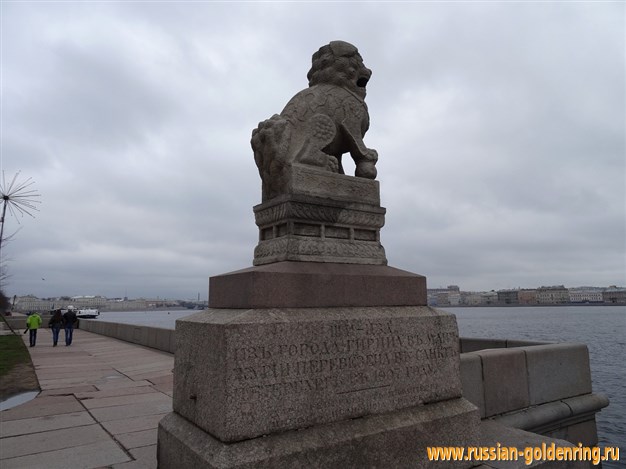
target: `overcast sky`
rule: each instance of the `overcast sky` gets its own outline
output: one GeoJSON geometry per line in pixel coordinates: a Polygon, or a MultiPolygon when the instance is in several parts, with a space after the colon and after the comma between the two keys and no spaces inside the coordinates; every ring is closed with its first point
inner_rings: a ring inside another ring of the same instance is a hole
{"type": "Polygon", "coordinates": [[[288,100],[306,86],[312,53],[334,39],[355,43],[373,75],[367,87],[371,126],[364,142],[379,152],[378,178],[387,215],[381,238],[391,266],[426,275],[429,288],[458,284],[463,291],[558,285],[626,285],[625,50],[625,3],[459,2],[390,3],[2,2],[2,53],[1,166],[8,180],[19,170],[21,181],[31,177],[42,201],[34,218],[7,216],[4,235],[17,234],[1,250],[10,277],[2,287],[8,295],[102,295],[113,297],[207,298],[208,277],[251,266],[258,235],[251,208],[261,201],[261,184],[248,140],[257,123],[281,111],[288,100]]]}

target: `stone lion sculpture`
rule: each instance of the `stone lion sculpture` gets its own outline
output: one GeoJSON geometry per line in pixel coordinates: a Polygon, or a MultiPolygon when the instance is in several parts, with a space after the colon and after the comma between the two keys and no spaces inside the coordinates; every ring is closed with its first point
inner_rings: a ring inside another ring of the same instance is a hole
{"type": "Polygon", "coordinates": [[[356,47],[344,41],[333,41],[318,50],[312,57],[312,66],[307,75],[310,87],[299,92],[289,101],[281,113],[261,122],[252,134],[251,144],[257,166],[263,182],[263,201],[284,193],[289,176],[288,168],[295,163],[317,167],[334,173],[345,174],[341,162],[342,155],[349,152],[356,165],[355,176],[374,180],[377,174],[375,165],[378,158],[377,151],[364,146],[363,138],[369,127],[369,114],[365,103],[366,87],[372,73],[365,65],[356,47]]]}

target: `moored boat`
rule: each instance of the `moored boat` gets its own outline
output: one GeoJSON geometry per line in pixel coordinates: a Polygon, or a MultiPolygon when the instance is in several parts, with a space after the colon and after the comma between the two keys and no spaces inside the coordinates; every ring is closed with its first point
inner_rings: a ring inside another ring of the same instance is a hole
{"type": "Polygon", "coordinates": [[[98,317],[100,313],[98,309],[92,308],[86,308],[82,309],[77,309],[76,314],[77,318],[82,319],[94,319],[98,317]]]}
{"type": "MultiPolygon", "coordinates": [[[[74,311],[78,319],[93,319],[97,318],[100,314],[99,310],[95,308],[76,308],[70,305],[65,308],[57,309],[63,314],[69,311],[74,311]]],[[[58,310],[53,308],[50,312],[51,315],[58,310]]]]}

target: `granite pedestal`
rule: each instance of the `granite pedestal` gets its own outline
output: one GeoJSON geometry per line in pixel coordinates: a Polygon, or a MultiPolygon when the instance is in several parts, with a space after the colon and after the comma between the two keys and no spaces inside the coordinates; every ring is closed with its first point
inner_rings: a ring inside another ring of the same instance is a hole
{"type": "Polygon", "coordinates": [[[428,307],[381,307],[377,308],[317,308],[236,310],[212,309],[177,321],[174,411],[223,442],[234,442],[282,431],[390,412],[423,404],[459,398],[462,394],[457,330],[454,316],[428,307]]]}
{"type": "MultiPolygon", "coordinates": [[[[211,278],[211,309],[177,321],[174,381],[174,412],[161,422],[159,432],[159,467],[429,467],[433,464],[425,460],[425,446],[477,445],[479,436],[478,409],[462,398],[458,333],[454,315],[415,303],[425,302],[425,278],[386,266],[364,266],[284,262],[261,266],[211,278]],[[331,304],[352,303],[361,292],[369,303],[372,296],[365,288],[335,289],[329,286],[343,282],[349,287],[369,281],[383,299],[378,306],[318,306],[319,297],[331,304]],[[357,280],[352,284],[348,278],[350,271],[357,280]],[[395,295],[384,295],[387,286],[395,295]],[[302,297],[297,292],[314,292],[302,297]],[[272,301],[281,307],[269,307],[272,301]],[[325,283],[329,294],[324,296],[325,283]]],[[[460,463],[451,463],[445,467],[467,467],[460,463]]]]}

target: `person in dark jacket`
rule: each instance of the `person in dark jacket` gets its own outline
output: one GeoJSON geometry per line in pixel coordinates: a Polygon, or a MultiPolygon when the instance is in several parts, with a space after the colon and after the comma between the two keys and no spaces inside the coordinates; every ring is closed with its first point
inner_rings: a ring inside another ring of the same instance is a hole
{"type": "Polygon", "coordinates": [[[73,336],[73,332],[74,326],[77,321],[77,316],[73,309],[69,309],[66,313],[63,314],[63,321],[65,332],[65,338],[66,346],[71,345],[73,336]]]}
{"type": "Polygon", "coordinates": [[[48,326],[52,329],[53,342],[53,346],[56,347],[58,342],[60,331],[63,325],[63,316],[61,311],[62,310],[58,309],[54,311],[52,316],[49,321],[48,326]]]}

